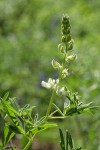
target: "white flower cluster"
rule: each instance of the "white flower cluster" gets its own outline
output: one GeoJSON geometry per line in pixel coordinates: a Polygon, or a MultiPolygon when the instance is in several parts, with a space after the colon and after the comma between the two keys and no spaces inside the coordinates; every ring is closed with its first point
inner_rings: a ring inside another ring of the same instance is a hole
{"type": "Polygon", "coordinates": [[[48,89],[53,89],[57,88],[59,81],[59,79],[55,79],[57,80],[49,78],[48,81],[49,82],[42,81],[41,84],[42,86],[48,89]]]}
{"type": "Polygon", "coordinates": [[[59,79],[55,79],[57,80],[49,78],[48,81],[49,82],[42,81],[41,84],[42,86],[48,89],[55,89],[56,90],[56,94],[59,95],[66,95],[67,91],[66,92],[65,87],[60,87],[59,84],[59,79]]]}

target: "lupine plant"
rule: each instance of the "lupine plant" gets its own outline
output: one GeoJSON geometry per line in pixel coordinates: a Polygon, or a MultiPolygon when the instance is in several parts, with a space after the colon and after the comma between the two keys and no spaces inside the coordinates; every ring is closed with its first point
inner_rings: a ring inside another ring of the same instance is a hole
{"type": "MultiPolygon", "coordinates": [[[[12,145],[8,146],[12,139],[16,134],[20,134],[24,136],[28,139],[28,143],[26,145],[23,150],[28,150],[33,141],[35,136],[40,132],[53,127],[57,127],[58,125],[55,119],[64,119],[71,116],[75,115],[79,115],[85,112],[90,111],[91,111],[98,108],[95,106],[91,106],[92,102],[88,103],[89,104],[84,104],[80,101],[80,97],[77,92],[72,92],[67,86],[65,78],[69,79],[68,78],[71,72],[71,66],[72,64],[77,58],[76,54],[73,53],[73,45],[74,41],[71,36],[71,29],[69,17],[68,15],[64,15],[62,16],[61,25],[61,42],[58,46],[58,50],[62,58],[61,62],[56,61],[58,60],[53,59],[51,63],[52,67],[57,71],[58,75],[56,79],[50,78],[49,78],[47,82],[43,81],[42,80],[41,85],[52,92],[50,100],[47,109],[46,114],[44,114],[44,116],[40,118],[38,113],[34,116],[32,113],[35,108],[35,106],[31,106],[28,104],[21,108],[19,106],[17,103],[15,98],[11,98],[9,97],[9,93],[6,93],[3,98],[0,98],[0,110],[1,118],[2,116],[4,122],[4,126],[2,140],[0,144],[1,149],[11,149],[15,150],[17,148],[16,147],[12,145]],[[56,104],[56,101],[58,97],[62,100],[61,101],[63,106],[63,108],[62,108],[56,104]]],[[[74,149],[72,139],[70,134],[67,130],[66,133],[65,140],[61,129],[59,129],[61,140],[61,146],[62,150],[69,150],[69,148],[72,150],[80,150],[81,148],[74,149]]]]}

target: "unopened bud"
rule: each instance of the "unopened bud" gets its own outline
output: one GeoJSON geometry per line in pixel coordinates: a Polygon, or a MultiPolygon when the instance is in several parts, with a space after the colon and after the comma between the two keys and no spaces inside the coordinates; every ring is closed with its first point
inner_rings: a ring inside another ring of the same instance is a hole
{"type": "Polygon", "coordinates": [[[62,36],[61,42],[62,41],[64,43],[66,43],[66,36],[62,36]]]}
{"type": "Polygon", "coordinates": [[[77,57],[78,56],[74,54],[74,55],[67,56],[65,60],[68,61],[74,61],[77,57]]]}
{"type": "Polygon", "coordinates": [[[62,44],[59,44],[58,47],[59,51],[62,46],[62,44]]]}
{"type": "Polygon", "coordinates": [[[58,62],[53,59],[51,63],[54,69],[60,69],[62,67],[58,62]]]}
{"type": "Polygon", "coordinates": [[[68,50],[72,50],[73,49],[73,45],[74,41],[73,38],[69,43],[68,50]]]}
{"type": "Polygon", "coordinates": [[[67,36],[67,41],[68,43],[71,39],[71,35],[69,33],[67,36]]]}
{"type": "Polygon", "coordinates": [[[60,49],[60,52],[63,53],[65,52],[63,45],[60,49]]]}
{"type": "Polygon", "coordinates": [[[68,71],[69,70],[65,68],[62,72],[62,76],[61,74],[62,78],[64,78],[69,75],[68,71]]]}

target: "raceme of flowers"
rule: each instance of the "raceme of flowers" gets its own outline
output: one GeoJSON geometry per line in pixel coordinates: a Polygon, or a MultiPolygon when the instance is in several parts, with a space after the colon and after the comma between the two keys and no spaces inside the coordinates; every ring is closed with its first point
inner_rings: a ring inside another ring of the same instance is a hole
{"type": "Polygon", "coordinates": [[[62,63],[60,63],[57,61],[53,59],[51,62],[51,64],[53,68],[58,70],[59,71],[58,75],[58,79],[55,79],[49,78],[47,82],[43,81],[41,83],[42,86],[48,89],[56,90],[55,91],[57,95],[63,95],[67,96],[66,95],[68,91],[67,92],[65,83],[61,88],[60,84],[61,80],[62,80],[69,76],[69,69],[67,64],[69,64],[69,63],[74,61],[77,57],[75,54],[71,54],[70,56],[69,51],[72,51],[73,47],[73,42],[74,42],[72,38],[71,37],[70,28],[71,30],[70,25],[69,16],[65,15],[63,15],[61,25],[61,32],[62,36],[61,38],[61,42],[58,46],[59,51],[60,49],[60,53],[63,57],[63,59],[62,63]]]}

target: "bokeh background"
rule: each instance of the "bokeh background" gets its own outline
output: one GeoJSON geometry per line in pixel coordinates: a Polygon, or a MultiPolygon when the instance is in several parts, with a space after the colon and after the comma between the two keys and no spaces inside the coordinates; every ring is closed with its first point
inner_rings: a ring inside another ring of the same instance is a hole
{"type": "MultiPolygon", "coordinates": [[[[53,58],[61,59],[59,52],[57,47],[60,42],[61,35],[61,31],[60,27],[61,19],[63,13],[67,13],[70,17],[72,29],[72,36],[75,42],[74,45],[74,53],[76,53],[78,57],[77,61],[73,64],[73,72],[71,76],[67,82],[68,87],[74,91],[78,91],[80,94],[84,103],[92,101],[96,105],[100,105],[100,49],[100,26],[99,22],[100,16],[100,0],[58,0],[56,1],[52,0],[0,0],[0,94],[1,98],[8,90],[11,97],[16,97],[19,104],[22,106],[28,103],[36,106],[36,112],[40,111],[39,112],[40,117],[46,112],[46,108],[48,104],[49,100],[49,91],[41,87],[41,81],[46,80],[50,77],[56,77],[56,72],[52,68],[50,64],[53,58]]],[[[70,131],[75,142],[75,146],[82,146],[83,148],[87,148],[87,150],[100,150],[100,111],[98,111],[93,114],[85,114],[78,117],[69,118],[64,121],[59,121],[59,126],[70,131]]],[[[59,143],[60,137],[59,139],[58,129],[54,129],[52,130],[48,130],[42,133],[37,136],[33,145],[33,149],[38,150],[43,150],[41,149],[50,150],[60,150],[59,143]]],[[[21,140],[23,141],[17,140],[17,141],[21,146],[25,144],[25,139],[21,140]]],[[[2,127],[0,130],[2,131],[2,127]]]]}

